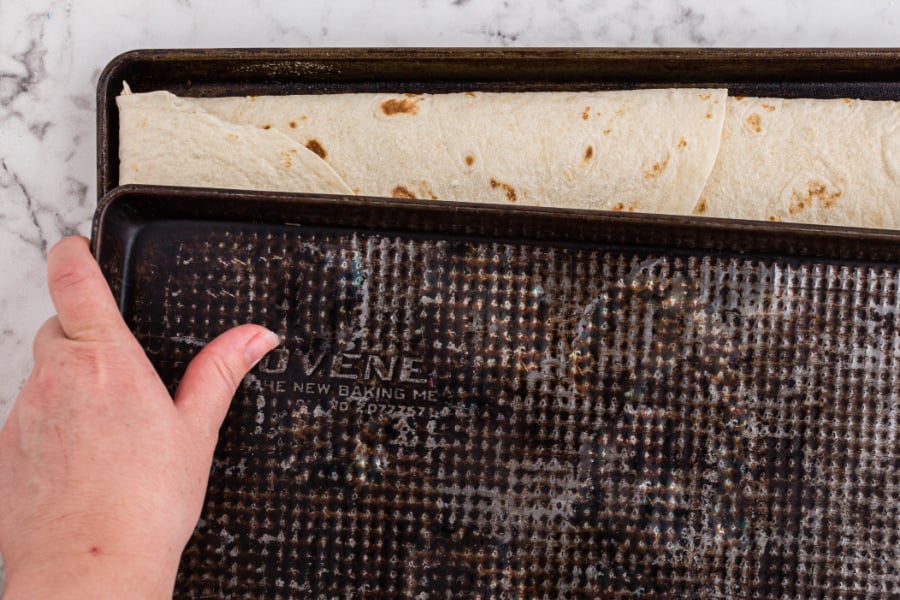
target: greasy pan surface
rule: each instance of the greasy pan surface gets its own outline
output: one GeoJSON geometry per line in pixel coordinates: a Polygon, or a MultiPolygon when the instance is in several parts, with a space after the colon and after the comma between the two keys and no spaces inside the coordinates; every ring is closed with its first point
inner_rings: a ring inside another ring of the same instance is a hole
{"type": "Polygon", "coordinates": [[[111,61],[100,78],[98,89],[98,197],[111,190],[118,183],[118,119],[115,100],[125,80],[136,93],[160,89],[187,96],[229,96],[377,91],[416,92],[632,89],[646,87],[727,87],[735,95],[760,96],[900,100],[900,51],[893,49],[771,49],[765,50],[705,49],[279,49],[220,49],[212,50],[140,50],[124,54],[111,61]]]}
{"type": "Polygon", "coordinates": [[[169,387],[175,387],[187,362],[205,342],[232,325],[253,320],[284,334],[285,344],[247,376],[223,428],[202,520],[184,556],[175,595],[182,598],[393,597],[891,598],[900,594],[900,482],[897,381],[900,376],[900,235],[881,232],[538,209],[505,210],[454,204],[137,187],[116,190],[102,202],[95,225],[94,248],[130,325],[169,387]]]}

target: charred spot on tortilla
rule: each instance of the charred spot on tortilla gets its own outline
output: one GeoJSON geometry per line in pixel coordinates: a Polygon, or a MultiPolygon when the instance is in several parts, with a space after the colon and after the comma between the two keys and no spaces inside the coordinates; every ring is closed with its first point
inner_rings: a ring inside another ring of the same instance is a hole
{"type": "Polygon", "coordinates": [[[582,119],[584,120],[588,120],[590,116],[590,112],[591,108],[590,106],[587,106],[583,109],[582,114],[582,119]]]}
{"type": "Polygon", "coordinates": [[[464,161],[467,166],[471,166],[474,164],[475,160],[474,156],[469,154],[465,156],[464,161]]]}
{"type": "Polygon", "coordinates": [[[630,212],[634,212],[637,205],[637,203],[633,202],[626,206],[622,201],[611,207],[611,211],[620,212],[625,211],[630,212]]]}
{"type": "Polygon", "coordinates": [[[271,129],[271,125],[269,124],[265,124],[261,126],[262,129],[267,130],[271,129]]]}
{"type": "Polygon", "coordinates": [[[739,102],[742,102],[745,98],[745,96],[735,96],[734,99],[739,102]]]}
{"type": "Polygon", "coordinates": [[[283,164],[285,168],[290,168],[293,163],[290,151],[282,151],[279,153],[283,160],[283,164]]]}
{"type": "Polygon", "coordinates": [[[583,162],[587,162],[591,160],[593,156],[594,150],[592,145],[588,145],[585,150],[584,155],[583,162]]]}
{"type": "Polygon", "coordinates": [[[757,113],[753,113],[747,117],[746,122],[749,127],[756,132],[761,132],[761,116],[757,113]]]}
{"type": "Polygon", "coordinates": [[[388,116],[400,114],[409,114],[414,115],[418,113],[418,103],[419,99],[413,100],[406,98],[401,99],[393,98],[381,103],[380,108],[383,113],[388,116]]]}
{"type": "Polygon", "coordinates": [[[644,178],[647,179],[659,177],[666,169],[670,159],[671,155],[667,152],[666,158],[660,162],[654,163],[650,169],[644,171],[644,178]]]}
{"type": "Polygon", "coordinates": [[[852,106],[853,104],[853,100],[849,98],[842,98],[843,102],[849,106],[852,106]]]}
{"type": "Polygon", "coordinates": [[[492,189],[496,189],[500,188],[504,191],[509,202],[516,202],[518,198],[517,199],[517,194],[515,189],[507,183],[501,182],[491,177],[490,181],[490,185],[492,189]]]}
{"type": "Polygon", "coordinates": [[[683,148],[687,147],[688,143],[687,140],[683,137],[682,137],[679,142],[677,146],[680,148],[683,148]]]}
{"type": "Polygon", "coordinates": [[[398,185],[393,188],[392,193],[392,197],[397,198],[415,199],[416,197],[411,191],[404,186],[398,185]]]}
{"type": "Polygon", "coordinates": [[[770,104],[764,103],[763,102],[760,106],[770,112],[774,112],[776,110],[775,106],[770,104]]]}
{"type": "Polygon", "coordinates": [[[603,131],[604,135],[609,135],[611,132],[612,131],[611,128],[609,128],[604,130],[603,131]]]}
{"type": "Polygon", "coordinates": [[[239,139],[240,136],[236,133],[230,132],[232,133],[228,133],[226,137],[230,140],[235,140],[239,139]]]}
{"type": "Polygon", "coordinates": [[[791,196],[791,200],[788,209],[789,214],[793,216],[798,214],[807,208],[812,208],[815,202],[820,202],[825,209],[829,209],[833,208],[839,198],[843,195],[840,189],[831,191],[825,183],[813,180],[808,182],[806,193],[804,194],[794,191],[791,196]]]}
{"type": "Polygon", "coordinates": [[[297,125],[296,121],[291,120],[289,123],[290,128],[296,128],[297,126],[297,125]]]}
{"type": "Polygon", "coordinates": [[[421,193],[419,197],[423,198],[428,197],[433,200],[438,200],[438,197],[434,193],[429,183],[425,180],[421,180],[419,188],[421,193]]]}
{"type": "Polygon", "coordinates": [[[708,199],[704,197],[700,199],[700,200],[696,208],[695,213],[698,214],[704,214],[708,209],[708,199]]]}
{"type": "Polygon", "coordinates": [[[476,97],[476,93],[472,91],[468,91],[464,93],[466,94],[464,95],[471,97],[476,97]]]}
{"type": "Polygon", "coordinates": [[[699,94],[699,98],[704,101],[709,101],[711,98],[711,94],[705,93],[701,93],[703,94],[699,94]]]}
{"type": "Polygon", "coordinates": [[[327,155],[326,151],[319,141],[315,139],[310,139],[305,144],[306,148],[317,154],[320,158],[325,159],[327,155]]]}
{"type": "Polygon", "coordinates": [[[705,116],[705,118],[710,119],[714,118],[713,117],[713,114],[708,112],[705,116]]]}

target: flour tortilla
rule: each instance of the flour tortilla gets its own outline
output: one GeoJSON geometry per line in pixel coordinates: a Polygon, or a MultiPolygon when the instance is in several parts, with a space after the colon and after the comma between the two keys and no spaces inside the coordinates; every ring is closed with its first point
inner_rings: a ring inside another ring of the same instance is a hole
{"type": "Polygon", "coordinates": [[[327,163],[306,148],[282,133],[223,121],[167,92],[153,92],[142,94],[123,94],[117,98],[120,122],[120,184],[135,183],[264,190],[313,190],[325,193],[351,193],[350,189],[327,163]]]}
{"type": "Polygon", "coordinates": [[[900,103],[882,101],[755,98],[730,97],[719,156],[694,212],[706,216],[887,228],[900,228],[900,103]]]}
{"type": "MultiPolygon", "coordinates": [[[[283,135],[326,162],[356,194],[494,203],[687,214],[694,208],[717,154],[725,112],[726,90],[664,89],[654,90],[599,92],[404,94],[345,94],[203,99],[176,99],[155,93],[139,105],[134,99],[119,106],[130,113],[129,122],[141,122],[146,111],[167,111],[173,104],[192,108],[177,128],[166,128],[165,135],[122,143],[123,176],[133,177],[129,164],[146,164],[149,152],[160,157],[183,145],[208,157],[210,167],[232,152],[232,146],[208,142],[208,131],[250,127],[257,131],[283,135]]],[[[261,180],[289,191],[330,191],[304,182],[255,176],[249,166],[243,183],[258,190],[261,180]]],[[[274,156],[282,137],[272,137],[246,148],[248,154],[274,156]]],[[[215,170],[204,173],[208,185],[222,184],[215,170]]],[[[196,179],[184,166],[178,174],[166,173],[168,181],[185,176],[196,179]]],[[[229,175],[229,188],[239,182],[229,175]]],[[[123,138],[134,131],[122,129],[123,138]]],[[[249,139],[247,129],[239,129],[249,139]]]]}

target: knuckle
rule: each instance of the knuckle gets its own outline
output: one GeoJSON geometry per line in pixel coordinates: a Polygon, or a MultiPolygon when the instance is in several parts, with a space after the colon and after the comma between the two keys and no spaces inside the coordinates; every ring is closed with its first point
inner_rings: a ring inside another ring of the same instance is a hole
{"type": "Polygon", "coordinates": [[[73,262],[67,262],[56,266],[51,274],[49,284],[52,288],[61,291],[81,287],[88,279],[88,271],[78,264],[73,262]]]}
{"type": "Polygon", "coordinates": [[[48,398],[57,386],[57,382],[59,378],[56,373],[57,369],[52,365],[48,365],[45,363],[40,363],[35,365],[31,372],[28,382],[28,386],[35,394],[37,398],[48,398]]]}
{"type": "Polygon", "coordinates": [[[42,349],[51,348],[54,342],[53,335],[54,331],[59,330],[59,324],[58,317],[54,316],[44,322],[35,334],[32,344],[33,355],[37,356],[42,349]]]}
{"type": "Polygon", "coordinates": [[[43,340],[40,331],[35,337],[32,342],[32,355],[33,359],[37,360],[37,357],[41,355],[42,350],[47,349],[47,344],[43,340]]]}
{"type": "Polygon", "coordinates": [[[221,354],[217,352],[211,352],[208,359],[214,371],[219,377],[224,382],[231,386],[235,386],[240,382],[242,375],[239,371],[238,367],[221,354]]]}
{"type": "Polygon", "coordinates": [[[54,358],[57,370],[62,378],[72,378],[76,381],[89,382],[94,385],[103,386],[115,379],[116,372],[121,362],[121,355],[111,349],[95,344],[71,342],[61,348],[54,358]]]}
{"type": "Polygon", "coordinates": [[[66,340],[45,345],[35,362],[27,382],[29,402],[45,408],[51,407],[60,402],[77,398],[81,401],[101,396],[116,390],[120,392],[134,384],[136,373],[134,366],[135,362],[128,353],[113,345],[81,342],[66,340]]]}

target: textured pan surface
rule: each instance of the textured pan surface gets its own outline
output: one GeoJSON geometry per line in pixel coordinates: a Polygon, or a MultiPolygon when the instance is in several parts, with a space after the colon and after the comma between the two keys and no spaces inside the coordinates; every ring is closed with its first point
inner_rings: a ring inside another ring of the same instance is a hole
{"type": "Polygon", "coordinates": [[[183,558],[176,595],[181,598],[392,597],[891,598],[900,594],[900,404],[896,393],[900,370],[900,237],[892,234],[532,210],[515,213],[464,206],[171,190],[117,191],[99,213],[94,243],[129,323],[170,387],[205,341],[232,325],[254,320],[284,334],[286,342],[247,377],[222,430],[203,518],[183,558]]]}

